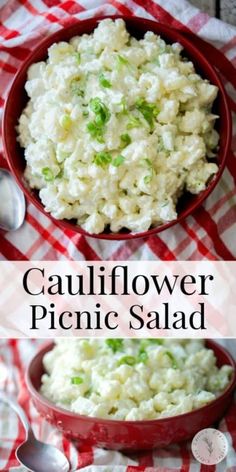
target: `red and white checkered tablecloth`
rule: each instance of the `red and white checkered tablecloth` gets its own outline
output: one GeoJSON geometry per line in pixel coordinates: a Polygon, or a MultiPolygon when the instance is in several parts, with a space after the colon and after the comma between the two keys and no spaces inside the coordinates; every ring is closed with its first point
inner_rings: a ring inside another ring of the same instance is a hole
{"type": "MultiPolygon", "coordinates": [[[[160,449],[128,457],[118,452],[99,449],[86,446],[79,446],[75,443],[71,443],[41,418],[39,416],[29,400],[24,383],[24,375],[25,367],[38,348],[40,341],[24,340],[10,340],[6,341],[0,340],[0,390],[4,388],[8,393],[18,396],[18,400],[25,410],[30,420],[37,438],[53,444],[61,449],[70,460],[73,471],[80,470],[84,472],[202,472],[236,472],[236,398],[224,418],[217,427],[226,435],[229,445],[229,451],[225,460],[216,466],[205,466],[195,461],[192,455],[190,442],[171,446],[165,449],[160,449]]],[[[27,472],[24,467],[15,469],[18,465],[14,452],[17,447],[24,439],[24,431],[14,412],[12,411],[0,401],[0,471],[5,471],[27,472]]],[[[44,472],[50,472],[50,469],[44,472]]]]}
{"type": "MultiPolygon", "coordinates": [[[[236,227],[236,158],[232,152],[229,157],[226,169],[218,185],[202,207],[180,224],[146,240],[142,239],[125,242],[112,242],[93,240],[66,230],[62,230],[47,217],[38,211],[33,205],[29,203],[25,224],[18,231],[5,234],[0,232],[0,246],[3,259],[36,260],[100,260],[156,259],[167,260],[235,259],[236,253],[235,237],[236,227]]],[[[9,85],[17,69],[28,54],[44,36],[71,22],[76,18],[82,19],[96,15],[126,14],[144,17],[161,21],[188,34],[194,34],[210,43],[206,46],[195,39],[197,46],[203,48],[207,56],[211,57],[211,62],[219,69],[231,98],[232,110],[236,111],[236,92],[236,76],[234,66],[236,62],[236,28],[228,25],[201,12],[184,0],[64,0],[0,0],[0,110],[1,116],[9,85]]],[[[236,134],[234,134],[232,148],[236,149],[236,134]]]]}

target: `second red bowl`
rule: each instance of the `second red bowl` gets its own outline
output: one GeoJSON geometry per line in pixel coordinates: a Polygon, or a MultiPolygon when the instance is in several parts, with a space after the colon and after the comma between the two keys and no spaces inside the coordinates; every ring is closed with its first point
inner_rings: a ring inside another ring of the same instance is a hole
{"type": "Polygon", "coordinates": [[[54,343],[51,343],[38,352],[29,365],[26,376],[26,381],[28,390],[34,404],[39,413],[49,422],[70,438],[75,439],[88,445],[117,450],[141,450],[167,446],[172,443],[176,443],[191,438],[199,431],[211,425],[221,418],[231,401],[236,384],[236,377],[235,362],[229,353],[222,347],[210,339],[207,343],[207,347],[213,350],[217,359],[218,366],[225,364],[233,366],[233,373],[231,381],[226,390],[216,399],[205,406],[185,414],[156,420],[130,421],[124,421],[110,420],[90,417],[77,414],[59,407],[48,400],[39,392],[41,384],[41,378],[44,372],[43,359],[45,353],[52,349],[54,343]]]}

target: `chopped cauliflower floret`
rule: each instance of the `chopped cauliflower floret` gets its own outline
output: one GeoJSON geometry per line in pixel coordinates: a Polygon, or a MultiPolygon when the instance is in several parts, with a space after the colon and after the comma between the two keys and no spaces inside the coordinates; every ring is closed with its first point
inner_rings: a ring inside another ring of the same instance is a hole
{"type": "Polygon", "coordinates": [[[199,164],[190,171],[187,177],[186,184],[186,186],[187,190],[194,194],[198,194],[201,191],[205,190],[207,184],[209,180],[212,176],[217,173],[218,169],[217,165],[213,163],[204,163],[206,162],[199,164]]]}

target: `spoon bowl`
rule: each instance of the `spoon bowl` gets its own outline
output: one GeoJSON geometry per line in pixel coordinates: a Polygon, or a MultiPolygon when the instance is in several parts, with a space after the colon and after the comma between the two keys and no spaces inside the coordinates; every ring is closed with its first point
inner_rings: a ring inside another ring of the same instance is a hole
{"type": "Polygon", "coordinates": [[[50,472],[68,472],[70,468],[69,462],[63,453],[59,449],[52,445],[44,443],[36,439],[27,417],[24,411],[15,398],[0,390],[0,400],[2,401],[12,408],[19,417],[24,427],[26,434],[26,440],[16,449],[16,456],[20,463],[32,472],[44,472],[50,470],[50,472]]]}
{"type": "Polygon", "coordinates": [[[0,168],[0,203],[1,201],[0,210],[0,229],[7,231],[13,231],[19,228],[22,224],[24,220],[26,207],[25,202],[24,194],[23,193],[16,183],[14,179],[8,170],[0,168]]]}
{"type": "Polygon", "coordinates": [[[30,471],[35,472],[44,472],[50,468],[50,472],[68,472],[69,468],[68,461],[62,452],[55,447],[51,445],[46,444],[39,441],[33,436],[31,437],[29,434],[28,440],[19,446],[16,451],[16,456],[20,463],[24,466],[30,471]]]}

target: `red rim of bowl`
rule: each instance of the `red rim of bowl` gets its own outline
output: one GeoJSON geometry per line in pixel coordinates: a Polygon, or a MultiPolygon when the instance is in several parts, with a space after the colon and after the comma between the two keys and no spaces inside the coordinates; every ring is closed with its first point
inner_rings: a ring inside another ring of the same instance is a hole
{"type": "Polygon", "coordinates": [[[44,345],[36,354],[30,362],[27,368],[25,378],[27,388],[31,398],[35,398],[42,404],[61,414],[65,414],[72,418],[81,419],[85,419],[89,422],[95,423],[94,422],[114,424],[118,426],[125,423],[125,425],[130,426],[135,424],[140,425],[154,425],[158,426],[158,422],[167,422],[173,419],[176,420],[185,418],[196,412],[202,413],[207,412],[208,406],[217,406],[226,397],[232,394],[236,387],[236,362],[228,351],[218,343],[210,339],[205,339],[206,346],[210,349],[215,347],[222,352],[227,357],[228,365],[233,366],[233,373],[232,378],[227,388],[216,399],[200,408],[197,408],[189,412],[178,415],[162,418],[150,420],[140,420],[132,421],[108,419],[95,417],[91,417],[72,412],[71,411],[58,406],[39,393],[33,385],[30,376],[30,371],[31,365],[39,354],[50,351],[49,347],[54,345],[54,342],[49,342],[46,346],[44,345]]]}
{"type": "Polygon", "coordinates": [[[215,69],[199,50],[194,45],[194,44],[185,37],[178,30],[169,27],[163,23],[139,17],[124,15],[108,15],[78,21],[57,31],[43,39],[29,55],[20,67],[12,82],[4,108],[2,130],[4,152],[6,156],[8,164],[18,184],[30,201],[42,212],[52,220],[59,228],[73,231],[82,235],[98,239],[113,240],[125,240],[141,238],[145,238],[158,233],[167,229],[178,223],[191,214],[198,208],[213,190],[217,184],[224,170],[228,153],[230,148],[232,133],[232,118],[228,102],[228,98],[221,79],[215,69]],[[147,25],[147,31],[149,26],[151,30],[158,25],[160,28],[160,33],[171,37],[173,31],[175,31],[176,39],[184,48],[187,48],[206,68],[211,69],[211,73],[220,91],[225,111],[225,131],[227,131],[225,148],[223,152],[223,156],[217,173],[202,193],[197,196],[197,200],[186,209],[174,220],[143,232],[137,233],[128,232],[126,233],[108,233],[92,234],[87,232],[80,227],[66,219],[62,220],[55,219],[51,214],[46,212],[43,205],[30,191],[24,184],[22,180],[16,171],[11,156],[8,151],[6,118],[8,111],[9,100],[14,96],[14,85],[22,71],[22,69],[27,70],[35,55],[35,52],[43,48],[48,44],[52,44],[54,38],[58,42],[57,36],[63,31],[67,31],[74,27],[84,24],[90,25],[94,23],[95,28],[97,23],[106,18],[110,18],[114,20],[120,18],[126,21],[147,25]]]}

